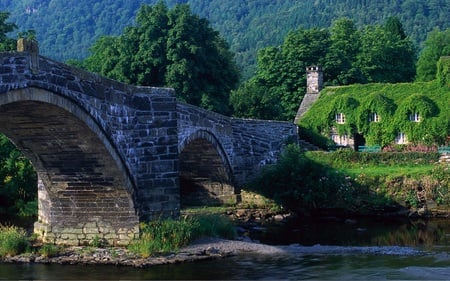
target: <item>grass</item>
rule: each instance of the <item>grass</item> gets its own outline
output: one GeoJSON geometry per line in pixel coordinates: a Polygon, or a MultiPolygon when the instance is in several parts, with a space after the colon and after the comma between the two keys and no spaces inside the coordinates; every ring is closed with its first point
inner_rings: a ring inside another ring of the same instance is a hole
{"type": "Polygon", "coordinates": [[[323,165],[328,166],[338,171],[350,176],[355,177],[362,174],[372,177],[381,177],[379,176],[393,177],[406,176],[414,178],[418,178],[430,175],[436,167],[437,158],[434,162],[427,159],[411,159],[406,156],[402,159],[399,157],[392,159],[388,159],[389,153],[363,153],[347,151],[348,152],[333,152],[329,153],[317,152],[309,152],[306,154],[308,158],[323,165]]]}
{"type": "Polygon", "coordinates": [[[158,220],[141,224],[141,237],[130,244],[128,248],[131,251],[145,258],[157,254],[175,252],[180,248],[188,244],[192,241],[203,236],[208,236],[230,238],[235,237],[236,231],[230,220],[223,216],[215,214],[197,214],[192,216],[188,215],[178,220],[169,219],[165,220],[158,220]]]}
{"type": "Polygon", "coordinates": [[[11,256],[17,255],[25,252],[30,249],[30,244],[26,235],[25,230],[15,226],[8,226],[0,225],[0,257],[11,256]]]}
{"type": "Polygon", "coordinates": [[[368,166],[347,168],[343,168],[339,169],[343,173],[350,176],[355,177],[361,174],[364,174],[371,177],[375,177],[386,176],[393,177],[408,176],[414,178],[419,178],[425,175],[429,175],[435,167],[435,165],[412,166],[394,165],[381,165],[379,166],[368,166]]]}

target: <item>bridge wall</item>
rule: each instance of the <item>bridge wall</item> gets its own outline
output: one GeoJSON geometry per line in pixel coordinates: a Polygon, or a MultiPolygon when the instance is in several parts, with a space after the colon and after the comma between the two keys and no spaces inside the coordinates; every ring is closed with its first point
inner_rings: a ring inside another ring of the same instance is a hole
{"type": "Polygon", "coordinates": [[[212,167],[221,184],[206,182],[212,192],[235,193],[234,186],[239,186],[255,177],[262,166],[275,162],[278,154],[288,142],[298,142],[297,128],[293,123],[258,120],[248,120],[228,117],[186,104],[177,103],[173,89],[130,86],[44,58],[34,52],[38,50],[31,45],[24,52],[0,54],[0,132],[5,133],[32,162],[38,173],[39,221],[34,228],[46,241],[67,244],[85,244],[96,237],[104,239],[112,244],[125,244],[138,235],[138,222],[169,216],[179,217],[180,205],[179,167],[181,158],[187,163],[204,162],[194,167],[199,171],[212,167]]]}
{"type": "Polygon", "coordinates": [[[214,144],[222,158],[224,166],[229,171],[233,184],[239,186],[254,178],[258,173],[262,166],[275,162],[281,150],[289,143],[298,143],[298,135],[297,126],[290,122],[286,122],[232,118],[208,111],[198,107],[182,103],[178,103],[178,134],[179,152],[181,153],[186,145],[192,141],[199,138],[209,139],[213,143],[218,141],[218,144],[214,144]]]}
{"type": "MultiPolygon", "coordinates": [[[[116,220],[110,220],[104,216],[91,216],[99,212],[88,204],[82,208],[68,204],[61,194],[51,187],[55,183],[54,173],[46,170],[46,161],[32,163],[40,168],[38,175],[42,181],[39,188],[39,196],[46,207],[41,210],[40,216],[45,225],[40,228],[41,234],[57,243],[78,244],[87,242],[86,233],[104,238],[113,243],[125,243],[137,235],[138,221],[164,216],[177,216],[179,211],[178,160],[176,99],[173,90],[160,88],[136,87],[125,85],[42,57],[23,53],[0,53],[0,94],[3,98],[2,105],[34,100],[64,108],[73,119],[89,116],[84,121],[96,137],[88,145],[91,149],[78,148],[83,152],[92,151],[94,146],[102,146],[109,155],[103,155],[105,159],[114,158],[121,182],[125,186],[117,187],[126,190],[130,202],[127,206],[133,210],[122,210],[124,206],[110,207],[109,218],[117,214],[116,220]],[[65,217],[53,216],[66,207],[65,217]],[[101,221],[109,221],[112,225],[101,225],[101,221]],[[66,235],[62,237],[60,229],[65,229],[66,235]],[[123,218],[124,212],[129,217],[123,218]]],[[[92,205],[106,197],[105,190],[97,191],[93,190],[90,195],[92,205]]],[[[27,150],[11,128],[7,135],[13,140],[20,149],[27,150]]],[[[69,198],[77,198],[77,192],[73,191],[69,198]]],[[[71,147],[61,147],[61,150],[71,150],[71,147]]],[[[33,159],[33,151],[28,151],[28,155],[33,159]]],[[[42,159],[41,155],[34,155],[34,159],[42,159]]],[[[64,159],[60,158],[60,165],[64,166],[64,159]]],[[[60,174],[66,173],[61,169],[60,174]]]]}

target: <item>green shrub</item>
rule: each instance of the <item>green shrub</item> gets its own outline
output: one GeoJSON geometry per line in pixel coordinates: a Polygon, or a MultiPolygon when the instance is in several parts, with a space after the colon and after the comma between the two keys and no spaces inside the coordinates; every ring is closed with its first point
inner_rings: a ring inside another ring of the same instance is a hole
{"type": "Polygon", "coordinates": [[[208,236],[230,238],[235,237],[236,231],[231,222],[226,217],[219,215],[205,214],[193,216],[187,216],[179,220],[168,219],[166,220],[158,220],[141,224],[141,234],[140,238],[132,242],[129,247],[129,250],[145,258],[155,254],[173,252],[186,245],[193,240],[202,236],[208,236]]]}
{"type": "Polygon", "coordinates": [[[295,145],[289,145],[283,152],[276,164],[265,167],[258,177],[247,187],[252,190],[274,200],[286,209],[294,211],[305,212],[315,209],[329,206],[346,205],[345,201],[352,197],[350,195],[354,190],[355,186],[350,179],[321,163],[312,160],[306,157],[299,146],[295,145]]]}
{"type": "Polygon", "coordinates": [[[0,225],[0,257],[11,256],[19,254],[26,252],[29,248],[29,242],[23,229],[13,226],[6,226],[0,225]]]}
{"type": "Polygon", "coordinates": [[[234,238],[236,235],[236,230],[234,226],[228,218],[222,215],[212,214],[205,214],[203,215],[197,216],[193,218],[196,222],[195,226],[197,226],[194,230],[194,237],[208,236],[215,237],[220,237],[230,239],[234,238]]]}
{"type": "Polygon", "coordinates": [[[59,251],[59,247],[53,244],[44,244],[39,250],[38,252],[43,256],[49,258],[47,257],[52,257],[57,255],[59,251]]]}

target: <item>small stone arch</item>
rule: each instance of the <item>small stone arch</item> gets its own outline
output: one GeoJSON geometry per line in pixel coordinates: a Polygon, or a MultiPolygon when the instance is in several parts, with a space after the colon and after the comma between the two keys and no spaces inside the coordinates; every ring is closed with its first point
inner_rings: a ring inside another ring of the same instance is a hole
{"type": "Polygon", "coordinates": [[[179,152],[180,166],[179,164],[181,203],[182,207],[191,206],[220,205],[236,202],[236,191],[233,182],[232,171],[230,163],[224,149],[218,140],[212,132],[204,130],[198,130],[182,141],[179,147],[179,152]]]}

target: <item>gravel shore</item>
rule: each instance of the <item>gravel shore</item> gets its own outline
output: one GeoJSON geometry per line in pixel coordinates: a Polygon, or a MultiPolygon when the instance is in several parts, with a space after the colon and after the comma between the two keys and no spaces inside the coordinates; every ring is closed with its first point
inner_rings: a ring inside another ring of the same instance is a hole
{"type": "Polygon", "coordinates": [[[66,248],[57,255],[52,257],[46,257],[36,254],[25,254],[7,257],[0,259],[0,262],[9,263],[39,263],[48,264],[52,263],[63,264],[104,265],[129,266],[138,267],[147,267],[157,265],[199,261],[203,260],[223,258],[240,254],[250,253],[265,254],[280,254],[285,252],[282,248],[248,241],[229,240],[214,238],[202,238],[183,248],[175,253],[163,254],[146,258],[143,258],[131,253],[123,248],[103,248],[81,247],[70,247],[66,248]]]}

